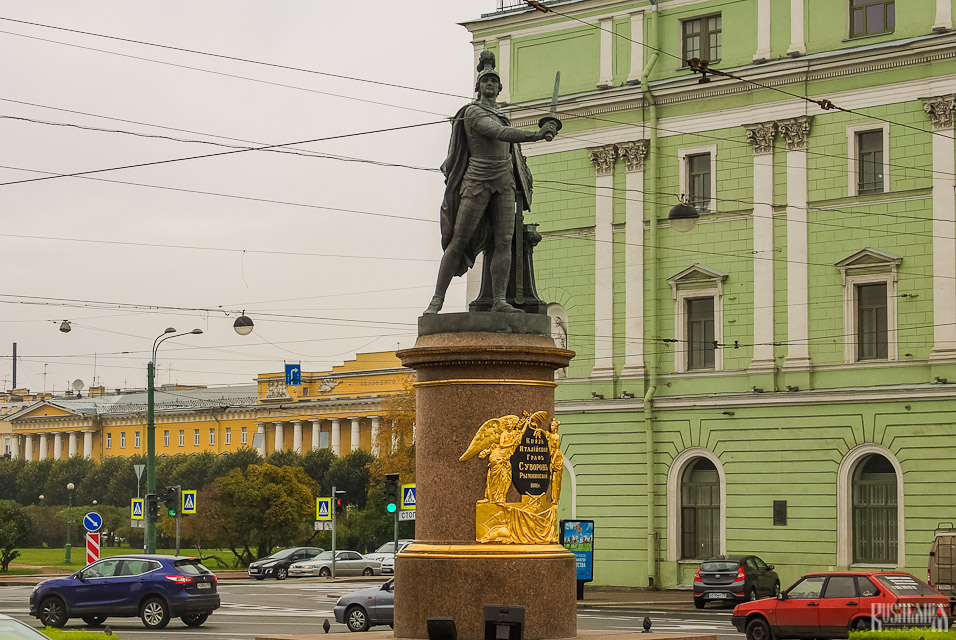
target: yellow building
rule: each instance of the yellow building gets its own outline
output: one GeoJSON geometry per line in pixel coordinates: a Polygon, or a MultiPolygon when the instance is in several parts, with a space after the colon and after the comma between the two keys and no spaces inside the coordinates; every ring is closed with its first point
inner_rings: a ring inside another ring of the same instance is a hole
{"type": "MultiPolygon", "coordinates": [[[[157,456],[208,451],[223,453],[247,446],[256,447],[263,456],[278,450],[291,450],[302,453],[312,449],[327,448],[340,456],[360,448],[376,453],[374,445],[382,422],[381,408],[384,398],[405,391],[414,373],[402,367],[394,352],[367,353],[323,373],[301,373],[301,385],[286,386],[284,372],[258,375],[255,385],[239,385],[213,388],[166,385],[155,390],[155,448],[157,456]]],[[[146,391],[108,394],[99,390],[85,398],[65,397],[40,400],[9,417],[12,456],[30,460],[55,459],[78,455],[96,459],[112,456],[146,455],[146,391]]]]}

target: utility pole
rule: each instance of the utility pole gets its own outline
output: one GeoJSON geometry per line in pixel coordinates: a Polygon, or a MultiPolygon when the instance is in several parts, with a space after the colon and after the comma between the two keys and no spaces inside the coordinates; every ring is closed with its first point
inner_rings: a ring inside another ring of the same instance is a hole
{"type": "Polygon", "coordinates": [[[332,556],[331,569],[331,575],[333,580],[335,579],[336,571],[336,530],[337,524],[338,498],[336,488],[333,484],[332,489],[332,533],[331,552],[332,556]]]}

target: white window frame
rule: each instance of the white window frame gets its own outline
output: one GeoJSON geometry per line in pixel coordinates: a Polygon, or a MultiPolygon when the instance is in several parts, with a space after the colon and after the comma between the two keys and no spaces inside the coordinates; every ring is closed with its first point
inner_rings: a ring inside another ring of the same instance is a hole
{"type": "MultiPolygon", "coordinates": [[[[848,126],[846,130],[848,149],[848,196],[860,196],[858,181],[858,134],[874,131],[882,131],[883,155],[883,194],[890,193],[890,150],[889,123],[872,123],[848,126]]],[[[880,195],[878,194],[863,194],[867,195],[880,195]]]]}
{"type": "Polygon", "coordinates": [[[108,432],[106,435],[106,449],[111,449],[112,441],[112,434],[108,432]]]}
{"type": "Polygon", "coordinates": [[[134,448],[139,449],[141,446],[141,432],[139,431],[135,431],[134,434],[134,448]]]}
{"type": "Polygon", "coordinates": [[[231,445],[231,427],[226,427],[225,429],[224,440],[224,444],[227,445],[231,445]]]}
{"type": "Polygon", "coordinates": [[[681,553],[681,481],[688,465],[697,459],[702,457],[711,461],[718,471],[720,490],[719,525],[720,529],[719,538],[720,554],[726,555],[726,479],[722,463],[714,453],[701,447],[692,447],[681,452],[673,461],[668,469],[666,506],[667,512],[667,561],[679,561],[681,553]]]}
{"type": "Polygon", "coordinates": [[[209,431],[209,444],[210,446],[214,446],[216,444],[215,440],[215,428],[210,428],[209,431]]]}
{"type": "Polygon", "coordinates": [[[170,445],[170,434],[169,430],[164,430],[163,434],[164,443],[164,447],[169,447],[170,445]]]}
{"type": "Polygon", "coordinates": [[[185,446],[185,431],[184,429],[180,429],[179,431],[178,429],[178,446],[183,447],[185,446]]]}
{"type": "Polygon", "coordinates": [[[710,199],[707,213],[713,213],[717,212],[717,192],[716,169],[717,145],[703,146],[679,149],[678,151],[679,169],[679,178],[680,192],[689,197],[690,193],[689,184],[689,178],[688,157],[705,154],[710,154],[710,199]]]}
{"type": "Polygon", "coordinates": [[[126,446],[126,432],[121,432],[120,435],[120,448],[125,450],[126,446]]]}
{"type": "Polygon", "coordinates": [[[858,465],[871,454],[877,454],[886,458],[894,468],[897,485],[897,501],[898,551],[897,564],[894,568],[907,566],[906,559],[904,493],[904,477],[901,466],[895,455],[888,448],[875,444],[863,444],[851,450],[845,455],[838,468],[837,485],[837,565],[852,567],[850,563],[853,556],[852,519],[853,474],[858,465]]]}
{"type": "Polygon", "coordinates": [[[241,444],[248,444],[248,430],[246,426],[242,426],[241,429],[241,444]]]}
{"type": "Polygon", "coordinates": [[[858,314],[857,309],[858,285],[886,283],[887,294],[887,361],[898,361],[898,269],[901,259],[887,254],[881,254],[865,249],[836,264],[842,273],[843,285],[843,310],[845,343],[844,362],[848,364],[859,362],[865,363],[884,362],[876,359],[859,360],[858,340],[858,314]],[[862,257],[869,255],[883,262],[856,262],[862,257]],[[864,269],[872,272],[865,274],[853,272],[864,269]]]}
{"type": "Polygon", "coordinates": [[[194,446],[199,446],[200,444],[200,429],[193,429],[194,433],[194,446]]]}
{"type": "MultiPolygon", "coordinates": [[[[674,357],[674,368],[677,373],[695,372],[710,373],[711,369],[688,369],[689,352],[687,341],[687,299],[714,297],[714,318],[715,324],[714,337],[718,344],[723,344],[723,308],[722,304],[723,282],[727,276],[701,265],[694,265],[667,280],[671,283],[675,305],[674,316],[675,320],[674,335],[676,342],[674,357]],[[699,278],[685,278],[696,271],[704,276],[699,278]]],[[[723,348],[719,347],[715,349],[714,372],[724,370],[723,348]]]]}

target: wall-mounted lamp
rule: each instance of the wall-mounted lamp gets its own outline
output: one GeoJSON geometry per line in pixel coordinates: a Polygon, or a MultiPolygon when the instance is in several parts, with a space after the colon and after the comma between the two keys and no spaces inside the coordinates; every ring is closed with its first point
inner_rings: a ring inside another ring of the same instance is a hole
{"type": "Polygon", "coordinates": [[[933,378],[933,383],[936,384],[947,384],[948,382],[946,378],[942,378],[937,376],[933,378]]]}
{"type": "Polygon", "coordinates": [[[635,398],[634,394],[627,391],[622,391],[621,394],[621,398],[635,398]]]}
{"type": "Polygon", "coordinates": [[[604,395],[592,391],[591,393],[591,397],[595,399],[604,399],[604,395]]]}
{"type": "Polygon", "coordinates": [[[756,393],[762,393],[765,391],[761,388],[754,386],[751,387],[751,392],[756,393]]]}
{"type": "Polygon", "coordinates": [[[678,204],[672,207],[668,215],[668,220],[672,228],[679,232],[688,232],[694,228],[700,216],[699,212],[691,205],[684,194],[681,194],[678,204]]]}
{"type": "Polygon", "coordinates": [[[799,391],[799,387],[798,386],[786,385],[786,391],[789,392],[795,392],[799,391]]]}
{"type": "Polygon", "coordinates": [[[72,330],[71,324],[69,320],[63,320],[59,328],[60,331],[64,333],[68,333],[72,330]]]}

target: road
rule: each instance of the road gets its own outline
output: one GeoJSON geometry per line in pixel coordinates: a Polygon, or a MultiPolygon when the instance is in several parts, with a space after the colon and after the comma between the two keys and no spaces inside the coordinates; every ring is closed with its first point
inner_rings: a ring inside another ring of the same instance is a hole
{"type": "MultiPolygon", "coordinates": [[[[328,619],[331,625],[330,633],[347,633],[347,629],[334,621],[332,610],[338,597],[351,591],[372,586],[379,581],[328,582],[323,579],[306,579],[282,581],[221,580],[219,584],[219,591],[223,604],[201,628],[188,628],[179,619],[173,619],[160,637],[180,640],[209,640],[223,638],[253,638],[259,635],[320,633],[324,619],[328,619]]],[[[661,604],[644,607],[628,604],[583,605],[578,608],[578,629],[641,631],[644,616],[651,618],[652,631],[666,633],[701,633],[716,634],[720,640],[744,640],[730,625],[730,610],[697,610],[688,600],[687,604],[661,604]]],[[[0,586],[0,611],[38,627],[40,622],[29,616],[28,602],[31,586],[0,586]]],[[[138,618],[110,618],[106,624],[124,640],[154,640],[161,635],[145,629],[138,618]]],[[[81,629],[83,624],[82,620],[70,620],[66,629],[81,629]]],[[[373,627],[373,630],[387,630],[387,627],[373,627]]]]}

